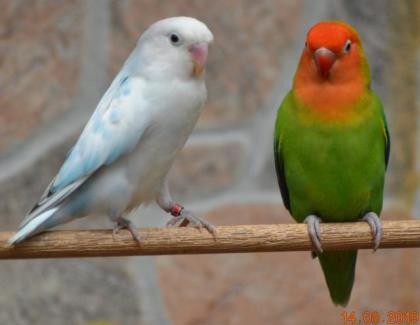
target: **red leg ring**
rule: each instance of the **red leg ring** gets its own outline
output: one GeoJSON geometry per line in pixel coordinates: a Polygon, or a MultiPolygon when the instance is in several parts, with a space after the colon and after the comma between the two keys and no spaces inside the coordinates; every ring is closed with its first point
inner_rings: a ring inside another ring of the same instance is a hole
{"type": "Polygon", "coordinates": [[[184,208],[183,206],[177,203],[176,203],[171,207],[170,211],[169,211],[172,216],[176,217],[180,216],[184,208]]]}

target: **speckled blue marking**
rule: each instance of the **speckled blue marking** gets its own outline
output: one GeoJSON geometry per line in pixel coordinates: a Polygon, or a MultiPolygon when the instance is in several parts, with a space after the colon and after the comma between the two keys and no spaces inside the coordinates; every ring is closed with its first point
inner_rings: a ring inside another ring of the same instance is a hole
{"type": "Polygon", "coordinates": [[[118,107],[114,107],[111,112],[110,115],[110,119],[111,123],[115,124],[119,122],[121,118],[121,109],[118,107]]]}
{"type": "Polygon", "coordinates": [[[128,96],[129,95],[131,91],[129,86],[127,85],[128,86],[124,86],[124,89],[123,87],[122,92],[124,96],[128,96]]]}

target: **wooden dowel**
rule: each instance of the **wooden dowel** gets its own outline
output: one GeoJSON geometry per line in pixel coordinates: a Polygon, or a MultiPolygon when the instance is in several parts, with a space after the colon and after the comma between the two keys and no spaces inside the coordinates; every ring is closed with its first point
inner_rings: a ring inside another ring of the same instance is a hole
{"type": "MultiPolygon", "coordinates": [[[[113,237],[111,230],[79,230],[49,231],[28,240],[14,247],[10,246],[7,241],[14,233],[10,232],[0,232],[0,259],[48,258],[149,255],[192,254],[291,251],[311,250],[312,246],[307,233],[306,225],[300,224],[277,224],[273,225],[251,225],[223,226],[217,227],[217,233],[215,238],[206,231],[201,231],[191,228],[148,228],[140,229],[141,245],[134,241],[129,231],[123,230],[113,237]]],[[[356,223],[326,224],[321,224],[321,238],[324,250],[343,250],[372,248],[372,238],[369,226],[361,221],[356,223]]],[[[383,233],[380,248],[391,248],[420,247],[420,220],[407,220],[405,221],[382,221],[383,233]]]]}

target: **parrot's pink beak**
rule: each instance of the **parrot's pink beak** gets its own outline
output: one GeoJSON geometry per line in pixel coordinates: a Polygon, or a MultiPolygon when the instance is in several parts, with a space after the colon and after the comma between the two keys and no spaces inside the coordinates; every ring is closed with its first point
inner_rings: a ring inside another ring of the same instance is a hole
{"type": "Polygon", "coordinates": [[[198,43],[191,45],[188,50],[191,54],[191,56],[193,63],[193,68],[192,75],[195,77],[199,77],[203,72],[204,71],[207,60],[208,54],[208,44],[206,43],[198,43]]]}
{"type": "Polygon", "coordinates": [[[327,78],[328,78],[331,69],[335,62],[337,57],[336,56],[332,51],[324,47],[321,47],[316,50],[314,54],[315,61],[319,71],[322,77],[327,78]]]}

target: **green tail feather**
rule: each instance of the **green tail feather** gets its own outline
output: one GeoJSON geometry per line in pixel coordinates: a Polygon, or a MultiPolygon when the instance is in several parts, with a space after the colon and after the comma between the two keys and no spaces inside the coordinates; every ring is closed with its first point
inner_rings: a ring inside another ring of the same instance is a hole
{"type": "Polygon", "coordinates": [[[337,305],[340,305],[344,307],[348,304],[354,282],[357,251],[333,251],[329,252],[325,252],[318,255],[325,277],[329,290],[332,301],[337,305]]]}

